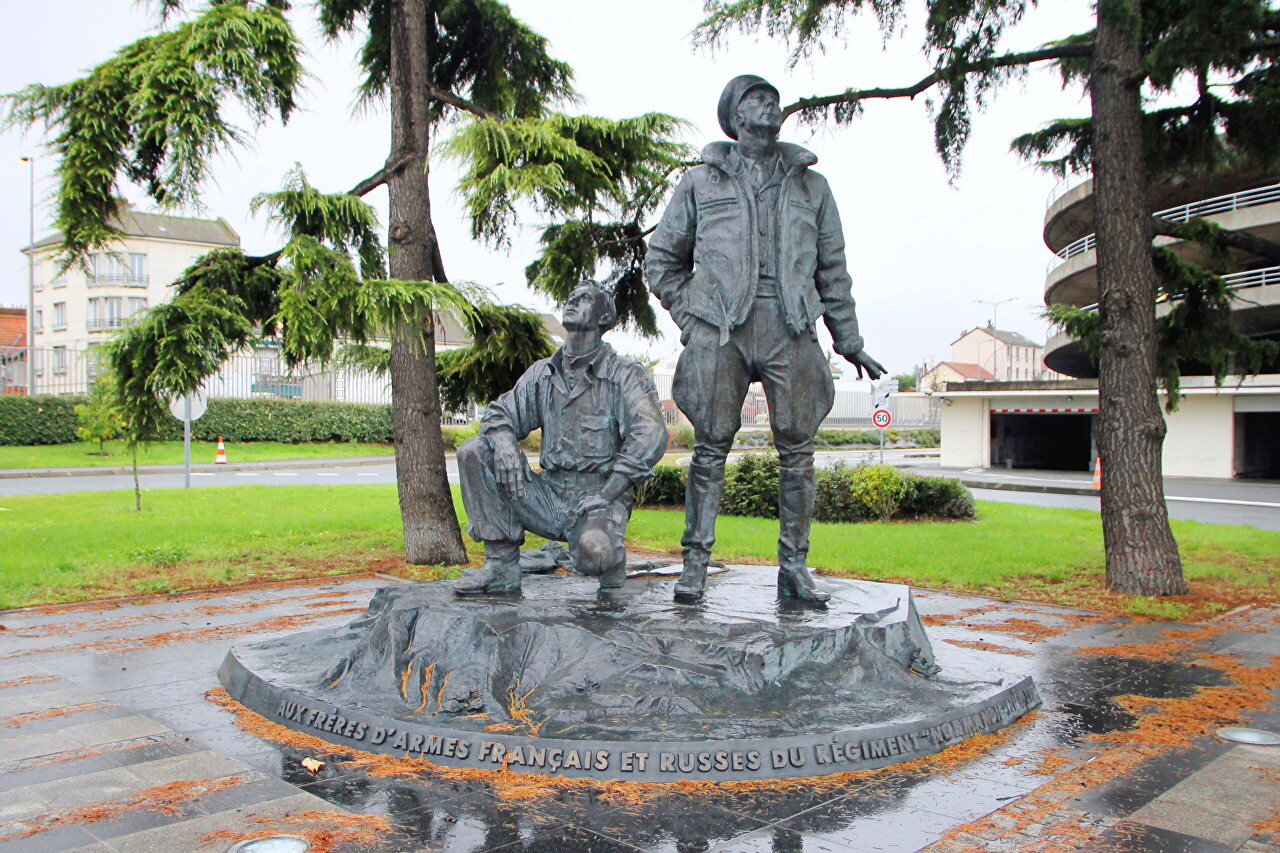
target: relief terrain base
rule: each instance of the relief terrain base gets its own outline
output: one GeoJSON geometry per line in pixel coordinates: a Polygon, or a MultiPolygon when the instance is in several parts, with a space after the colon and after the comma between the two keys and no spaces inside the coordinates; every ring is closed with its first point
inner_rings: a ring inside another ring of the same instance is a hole
{"type": "Polygon", "coordinates": [[[457,599],[446,582],[379,589],[365,614],[341,629],[308,632],[230,650],[219,674],[230,695],[265,718],[348,747],[397,756],[421,757],[443,766],[498,769],[581,778],[669,781],[692,779],[733,781],[812,776],[880,767],[925,756],[980,733],[998,731],[1041,703],[1032,679],[990,671],[979,681],[955,682],[937,668],[908,586],[826,578],[816,581],[833,599],[823,608],[776,597],[774,567],[736,566],[709,581],[705,600],[693,606],[671,602],[671,580],[631,579],[617,593],[597,593],[595,581],[562,575],[525,577],[523,595],[457,599]]]}

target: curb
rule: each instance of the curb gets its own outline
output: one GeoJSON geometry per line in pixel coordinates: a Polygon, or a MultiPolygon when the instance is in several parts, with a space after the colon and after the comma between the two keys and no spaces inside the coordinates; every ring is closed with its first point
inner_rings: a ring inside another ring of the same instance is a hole
{"type": "Polygon", "coordinates": [[[1029,492],[1052,494],[1087,496],[1099,497],[1100,491],[1088,486],[1079,486],[1038,485],[979,480],[960,477],[956,477],[960,482],[967,487],[974,489],[1029,492]]]}
{"type": "MultiPolygon", "coordinates": [[[[223,465],[206,464],[192,465],[191,472],[245,471],[252,470],[271,470],[283,468],[312,468],[355,467],[393,464],[396,458],[394,454],[381,457],[361,457],[315,460],[276,460],[248,463],[231,463],[223,465]]],[[[11,469],[0,470],[0,479],[52,477],[104,476],[132,474],[132,465],[94,467],[11,469]]],[[[182,473],[184,465],[139,465],[138,474],[182,473]]]]}

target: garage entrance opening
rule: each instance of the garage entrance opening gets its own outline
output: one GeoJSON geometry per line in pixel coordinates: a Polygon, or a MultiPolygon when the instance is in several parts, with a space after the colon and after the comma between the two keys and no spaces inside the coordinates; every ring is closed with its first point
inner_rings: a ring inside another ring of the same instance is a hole
{"type": "Polygon", "coordinates": [[[1028,469],[1075,471],[1091,471],[1094,458],[1093,414],[991,413],[991,415],[991,457],[993,466],[1028,469]]]}
{"type": "Polygon", "coordinates": [[[1237,412],[1235,416],[1235,461],[1236,477],[1280,479],[1280,411],[1272,412],[1237,412]]]}

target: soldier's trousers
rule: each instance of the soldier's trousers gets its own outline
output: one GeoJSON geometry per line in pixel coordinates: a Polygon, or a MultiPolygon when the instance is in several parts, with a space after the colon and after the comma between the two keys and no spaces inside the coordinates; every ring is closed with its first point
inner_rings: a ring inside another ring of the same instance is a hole
{"type": "Polygon", "coordinates": [[[834,403],[834,384],[828,364],[814,333],[790,334],[775,298],[757,298],[745,322],[731,332],[728,343],[720,345],[718,328],[695,318],[677,365],[673,385],[674,400],[693,425],[696,440],[686,488],[686,528],[682,539],[686,560],[707,560],[715,540],[715,519],[719,507],[726,458],[741,424],[741,408],[751,381],[762,382],[769,407],[771,425],[780,462],[779,505],[780,530],[779,563],[784,567],[802,567],[807,556],[815,490],[813,459],[815,433],[834,403]]]}
{"type": "Polygon", "coordinates": [[[567,542],[576,567],[584,574],[595,575],[616,565],[625,564],[624,536],[630,513],[632,499],[629,491],[602,511],[571,519],[571,512],[584,495],[598,493],[607,478],[606,474],[596,472],[558,471],[527,472],[522,498],[510,498],[499,485],[494,473],[494,453],[489,441],[482,436],[466,440],[458,449],[457,460],[469,535],[478,542],[523,544],[525,531],[550,539],[567,542]],[[585,538],[591,542],[588,554],[579,546],[585,538]]]}

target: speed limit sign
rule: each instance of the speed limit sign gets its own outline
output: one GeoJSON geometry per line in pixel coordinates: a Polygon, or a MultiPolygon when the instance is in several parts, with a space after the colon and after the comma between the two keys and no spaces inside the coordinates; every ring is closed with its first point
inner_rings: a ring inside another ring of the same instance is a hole
{"type": "Polygon", "coordinates": [[[892,413],[886,409],[876,409],[873,414],[872,420],[875,427],[883,429],[888,427],[892,422],[892,413]]]}

